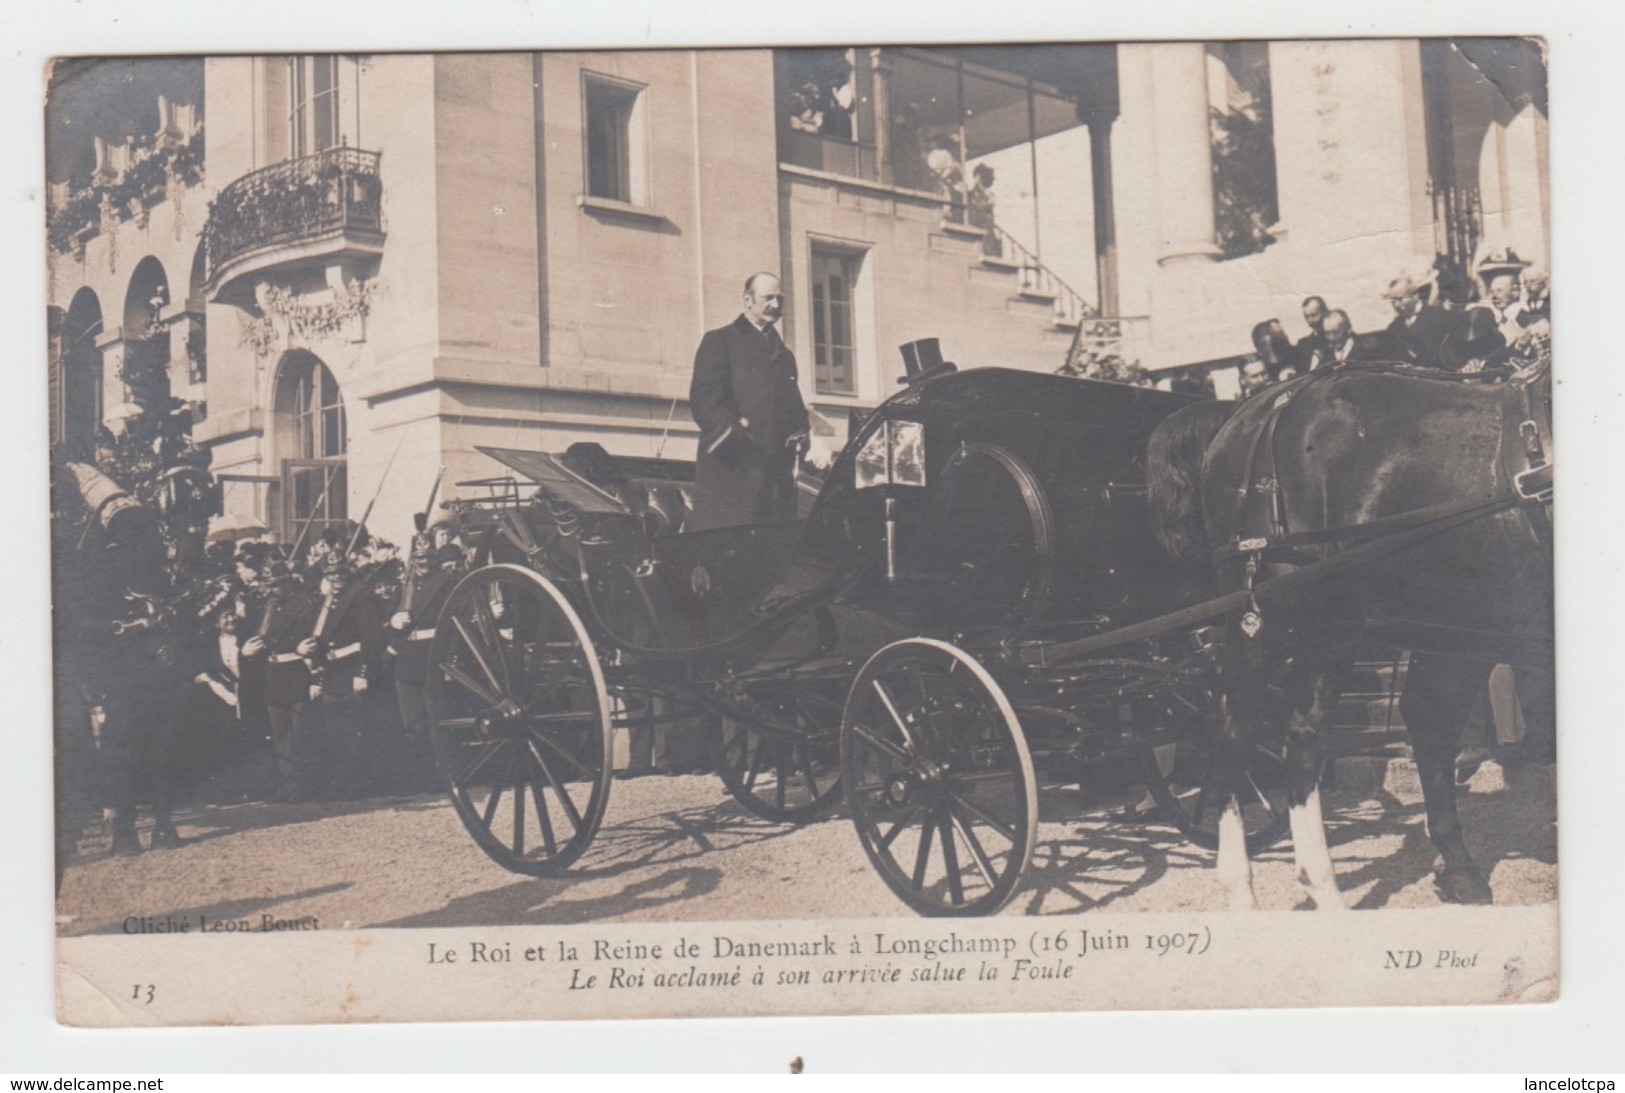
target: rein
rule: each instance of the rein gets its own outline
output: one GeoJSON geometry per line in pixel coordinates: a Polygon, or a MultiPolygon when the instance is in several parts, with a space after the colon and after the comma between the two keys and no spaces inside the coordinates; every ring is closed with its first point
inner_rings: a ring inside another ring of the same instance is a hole
{"type": "MultiPolygon", "coordinates": [[[[1447,502],[1358,524],[1286,534],[1275,537],[1246,537],[1218,549],[1212,555],[1215,566],[1241,556],[1265,556],[1280,552],[1289,552],[1297,556],[1275,560],[1313,563],[1321,560],[1296,554],[1296,547],[1335,544],[1358,544],[1419,530],[1427,530],[1440,523],[1464,523],[1501,512],[1527,502],[1528,498],[1513,490],[1482,500],[1447,502]]],[[[1407,543],[1400,543],[1393,548],[1400,549],[1407,543]]]]}
{"type": "MultiPolygon", "coordinates": [[[[1287,595],[1336,575],[1412,547],[1471,522],[1524,503],[1514,492],[1488,499],[1437,506],[1401,516],[1426,518],[1400,530],[1388,526],[1383,533],[1346,551],[1307,563],[1300,568],[1273,576],[1211,600],[1120,629],[1057,644],[1034,643],[1018,647],[1016,654],[1024,666],[1047,667],[1140,641],[1243,609],[1256,617],[1260,604],[1287,595]]],[[[1248,637],[1255,637],[1262,622],[1256,621],[1248,637]]],[[[1244,540],[1242,545],[1266,542],[1262,540],[1244,540]]],[[[1258,554],[1269,548],[1259,546],[1258,554]]]]}
{"type": "MultiPolygon", "coordinates": [[[[1319,379],[1345,373],[1344,369],[1317,370],[1276,395],[1260,428],[1254,433],[1239,491],[1243,503],[1257,489],[1270,494],[1270,535],[1242,537],[1213,551],[1214,566],[1245,556],[1253,567],[1273,554],[1273,561],[1310,565],[1318,560],[1299,552],[1297,547],[1359,544],[1448,521],[1476,519],[1529,503],[1551,504],[1553,469],[1542,433],[1538,390],[1551,371],[1549,355],[1527,372],[1508,381],[1524,391],[1525,415],[1518,428],[1527,468],[1512,474],[1512,488],[1485,500],[1448,502],[1351,525],[1295,532],[1287,530],[1274,448],[1275,430],[1285,410],[1299,392],[1319,379]],[[1253,485],[1254,468],[1262,450],[1271,473],[1253,485]]],[[[1399,365],[1360,365],[1360,373],[1391,374],[1457,384],[1489,381],[1506,378],[1485,373],[1457,374],[1399,365]]]]}

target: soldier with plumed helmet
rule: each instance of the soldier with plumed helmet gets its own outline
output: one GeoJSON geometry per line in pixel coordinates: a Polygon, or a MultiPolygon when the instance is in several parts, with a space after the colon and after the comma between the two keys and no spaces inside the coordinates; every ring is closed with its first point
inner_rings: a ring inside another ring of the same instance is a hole
{"type": "Polygon", "coordinates": [[[451,591],[466,568],[466,558],[461,541],[461,520],[455,512],[443,509],[429,519],[424,530],[415,536],[406,573],[389,622],[390,641],[395,652],[394,681],[396,698],[408,762],[407,782],[417,783],[427,778],[433,769],[429,743],[430,721],[427,699],[430,659],[429,655],[438,616],[451,591]]]}
{"type": "Polygon", "coordinates": [[[298,647],[310,635],[320,608],[320,601],[282,558],[273,555],[265,560],[261,574],[262,592],[249,636],[241,645],[241,655],[246,661],[243,671],[258,676],[276,762],[278,781],[274,799],[287,802],[305,799],[314,793],[315,764],[313,728],[310,708],[315,680],[310,664],[298,647]]]}
{"type": "Polygon", "coordinates": [[[315,678],[311,694],[320,718],[320,753],[331,787],[343,793],[361,791],[370,780],[370,761],[365,752],[370,723],[369,689],[381,677],[385,654],[382,605],[360,563],[359,549],[367,544],[367,531],[347,524],[325,530],[321,541],[326,548],[318,552],[320,608],[309,632],[296,648],[312,667],[315,678]]]}

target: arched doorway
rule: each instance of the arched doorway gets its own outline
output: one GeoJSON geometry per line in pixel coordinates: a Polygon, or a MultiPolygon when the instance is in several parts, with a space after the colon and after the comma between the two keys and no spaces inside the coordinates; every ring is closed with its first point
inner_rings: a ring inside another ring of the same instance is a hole
{"type": "Polygon", "coordinates": [[[140,261],[133,272],[125,298],[122,318],[124,351],[121,377],[133,401],[142,406],[160,405],[170,394],[169,376],[170,338],[161,314],[171,301],[168,280],[160,261],[148,255],[140,261]]]}
{"type": "Polygon", "coordinates": [[[340,525],[347,519],[347,420],[339,384],[322,360],[303,350],[287,353],[278,369],[274,397],[274,442],[281,462],[278,473],[280,502],[273,505],[284,541],[291,543],[303,538],[307,544],[327,527],[340,525]]]}
{"type": "Polygon", "coordinates": [[[1425,39],[1420,45],[1428,155],[1428,190],[1434,206],[1436,264],[1453,272],[1454,297],[1464,301],[1472,289],[1474,263],[1485,248],[1515,242],[1527,258],[1540,258],[1546,247],[1545,131],[1547,111],[1545,63],[1539,45],[1530,40],[1507,38],[1425,39]]]}
{"type": "Polygon", "coordinates": [[[102,309],[94,291],[85,286],[75,294],[61,322],[58,359],[59,375],[59,401],[53,420],[53,438],[71,446],[89,445],[103,416],[103,370],[102,352],[95,343],[103,332],[102,309]]]}

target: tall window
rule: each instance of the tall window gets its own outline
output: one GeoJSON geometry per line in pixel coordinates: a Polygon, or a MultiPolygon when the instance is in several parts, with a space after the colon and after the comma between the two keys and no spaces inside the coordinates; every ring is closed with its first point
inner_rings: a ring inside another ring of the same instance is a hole
{"type": "Polygon", "coordinates": [[[290,103],[289,117],[291,157],[296,158],[314,154],[340,144],[339,103],[339,59],[336,55],[288,58],[290,103]]]}
{"type": "Polygon", "coordinates": [[[1279,223],[1276,161],[1274,144],[1268,42],[1227,42],[1208,45],[1209,104],[1216,242],[1226,259],[1260,252],[1276,240],[1271,230],[1279,223]]]}
{"type": "Polygon", "coordinates": [[[585,73],[583,79],[586,151],[586,193],[590,196],[636,205],[648,204],[643,108],[644,90],[641,86],[585,73]]]}
{"type": "Polygon", "coordinates": [[[285,519],[284,533],[292,540],[309,525],[307,540],[331,524],[341,523],[347,515],[347,490],[346,469],[347,435],[346,416],[339,387],[330,370],[312,356],[291,362],[279,399],[286,419],[289,458],[283,459],[282,478],[285,519]]]}
{"type": "Polygon", "coordinates": [[[330,371],[319,362],[312,362],[311,368],[296,381],[293,396],[295,451],[298,458],[309,459],[343,458],[347,448],[345,414],[338,386],[330,371]]]}
{"type": "Polygon", "coordinates": [[[866,60],[859,64],[860,50],[839,48],[783,49],[775,52],[776,98],[780,160],[793,165],[855,177],[879,178],[874,127],[872,66],[866,60]]]}
{"type": "Polygon", "coordinates": [[[855,361],[855,288],[862,261],[862,254],[814,246],[811,258],[811,287],[816,390],[820,394],[856,394],[855,361]]]}

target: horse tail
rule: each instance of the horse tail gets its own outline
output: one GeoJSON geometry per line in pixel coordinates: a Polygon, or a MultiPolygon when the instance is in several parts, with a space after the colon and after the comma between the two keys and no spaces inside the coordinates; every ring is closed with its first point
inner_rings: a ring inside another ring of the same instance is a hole
{"type": "Polygon", "coordinates": [[[1152,531],[1165,552],[1176,561],[1206,567],[1210,553],[1202,505],[1202,469],[1205,452],[1237,404],[1226,401],[1208,400],[1188,405],[1161,421],[1152,432],[1148,444],[1148,507],[1152,531]]]}

